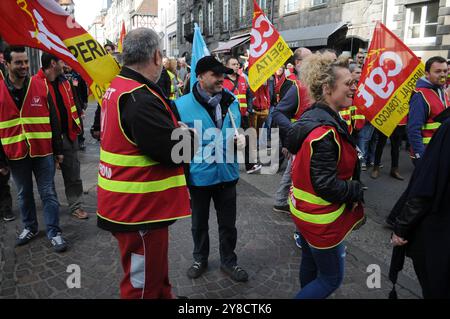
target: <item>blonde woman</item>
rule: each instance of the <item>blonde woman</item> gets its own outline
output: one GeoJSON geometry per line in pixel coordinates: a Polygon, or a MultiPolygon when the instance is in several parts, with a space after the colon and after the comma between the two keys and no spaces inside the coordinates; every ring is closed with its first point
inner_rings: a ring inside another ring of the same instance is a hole
{"type": "Polygon", "coordinates": [[[316,101],[289,130],[287,144],[289,151],[295,155],[292,166],[292,186],[289,200],[292,217],[301,234],[302,258],[300,269],[300,277],[301,289],[295,298],[326,298],[341,285],[344,275],[345,248],[343,241],[353,228],[363,220],[363,190],[359,178],[359,164],[355,145],[347,129],[346,124],[339,116],[339,110],[351,105],[356,88],[356,84],[345,64],[333,61],[328,55],[316,54],[307,57],[301,71],[303,83],[308,86],[312,98],[316,101]]]}

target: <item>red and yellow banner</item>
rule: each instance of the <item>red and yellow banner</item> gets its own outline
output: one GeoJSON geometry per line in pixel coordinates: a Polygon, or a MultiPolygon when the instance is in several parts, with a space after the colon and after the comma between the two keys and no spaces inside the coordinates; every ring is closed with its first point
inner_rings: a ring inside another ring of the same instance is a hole
{"type": "Polygon", "coordinates": [[[118,52],[121,53],[122,53],[123,49],[123,43],[126,33],[126,31],[124,21],[123,21],[120,35],[118,45],[118,52]]]}
{"type": "Polygon", "coordinates": [[[104,93],[112,80],[120,72],[120,67],[112,56],[108,54],[100,44],[75,21],[73,17],[63,10],[55,0],[0,0],[0,36],[11,45],[21,45],[36,48],[57,56],[79,73],[88,84],[95,98],[100,102],[104,93]]]}
{"type": "Polygon", "coordinates": [[[249,85],[253,92],[256,92],[259,87],[272,75],[273,75],[278,68],[284,64],[289,57],[293,54],[291,50],[265,15],[258,5],[255,0],[254,1],[254,10],[250,43],[249,66],[249,85]]]}
{"type": "Polygon", "coordinates": [[[382,23],[378,22],[375,29],[362,72],[362,74],[354,100],[355,104],[368,120],[379,130],[387,136],[390,136],[397,125],[408,114],[409,108],[409,99],[418,79],[424,75],[424,65],[416,55],[396,36],[389,30],[382,23]]]}

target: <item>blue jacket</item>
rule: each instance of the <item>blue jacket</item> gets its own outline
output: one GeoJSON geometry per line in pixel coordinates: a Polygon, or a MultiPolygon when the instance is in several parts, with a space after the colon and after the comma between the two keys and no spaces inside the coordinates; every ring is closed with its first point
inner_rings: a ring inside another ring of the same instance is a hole
{"type": "MultiPolygon", "coordinates": [[[[195,186],[210,186],[226,182],[236,181],[239,177],[239,168],[234,143],[234,136],[235,132],[231,122],[229,113],[225,116],[221,131],[217,128],[213,120],[203,105],[199,103],[192,92],[179,98],[175,102],[181,121],[192,128],[196,128],[199,141],[199,147],[190,165],[190,169],[189,184],[195,186]],[[227,155],[227,149],[229,153],[228,157],[231,159],[231,163],[226,163],[227,155]]],[[[232,112],[235,122],[236,127],[239,128],[241,120],[238,98],[235,98],[228,110],[232,112]]],[[[233,94],[224,88],[225,93],[233,94]]]]}
{"type": "Polygon", "coordinates": [[[279,127],[280,131],[280,135],[283,146],[285,145],[284,141],[285,141],[287,133],[291,127],[291,118],[293,118],[297,110],[298,106],[298,98],[297,89],[296,85],[292,85],[286,93],[281,99],[275,108],[272,114],[273,121],[279,127]]]}
{"type": "MultiPolygon", "coordinates": [[[[425,145],[423,144],[422,133],[422,126],[427,122],[428,116],[428,107],[424,99],[421,94],[415,94],[413,93],[409,102],[409,111],[407,125],[407,131],[409,142],[412,148],[413,153],[414,155],[418,154],[422,158],[425,151],[425,145]]],[[[416,88],[426,88],[431,89],[437,92],[440,97],[439,90],[442,90],[442,88],[434,85],[425,78],[420,78],[416,84],[416,88]]]]}

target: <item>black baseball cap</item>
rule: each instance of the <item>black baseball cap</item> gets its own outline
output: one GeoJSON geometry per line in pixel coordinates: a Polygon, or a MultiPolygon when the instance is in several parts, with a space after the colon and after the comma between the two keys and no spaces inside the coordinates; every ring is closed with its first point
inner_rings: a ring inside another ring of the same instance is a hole
{"type": "Polygon", "coordinates": [[[196,74],[199,75],[208,71],[211,71],[216,74],[233,74],[234,70],[225,66],[216,59],[215,57],[211,56],[205,56],[198,61],[195,70],[196,74]]]}

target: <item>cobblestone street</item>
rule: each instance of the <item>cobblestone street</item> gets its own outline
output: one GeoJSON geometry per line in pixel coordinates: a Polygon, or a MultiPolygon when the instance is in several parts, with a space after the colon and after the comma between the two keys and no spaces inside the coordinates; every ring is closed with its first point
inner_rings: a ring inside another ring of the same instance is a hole
{"type": "MultiPolygon", "coordinates": [[[[40,232],[38,237],[23,247],[14,247],[16,235],[22,230],[16,200],[13,207],[17,218],[14,222],[0,224],[0,298],[118,298],[122,273],[117,242],[109,233],[96,228],[96,195],[97,165],[99,157],[99,144],[86,134],[87,150],[81,154],[85,207],[90,213],[89,220],[77,220],[70,216],[65,197],[61,174],[57,170],[56,185],[59,199],[61,203],[60,222],[65,237],[69,244],[69,250],[61,254],[55,254],[45,234],[40,201],[36,196],[37,209],[40,220],[40,232]],[[81,272],[81,288],[69,289],[66,282],[71,273],[67,272],[68,265],[79,265],[81,272]]],[[[210,223],[211,249],[208,271],[200,278],[191,281],[185,274],[192,261],[192,241],[189,218],[178,221],[170,227],[169,258],[170,277],[175,294],[196,298],[292,298],[300,288],[298,276],[302,251],[296,247],[292,237],[294,226],[289,216],[272,212],[272,195],[277,188],[282,172],[275,175],[248,175],[244,172],[238,185],[238,242],[237,247],[238,263],[249,272],[249,282],[236,284],[220,271],[217,224],[215,214],[211,214],[210,223]]],[[[378,180],[379,186],[368,180],[369,188],[366,199],[368,221],[360,230],[353,233],[346,242],[347,252],[344,284],[330,298],[359,298],[386,299],[392,286],[387,278],[391,249],[389,242],[390,231],[382,227],[382,219],[386,213],[383,207],[373,204],[387,191],[391,193],[385,207],[390,207],[406,183],[388,190],[381,190],[395,182],[387,178],[378,180]],[[368,288],[366,282],[369,275],[366,268],[372,264],[380,265],[382,274],[380,288],[368,288]],[[374,196],[369,192],[375,192],[376,187],[380,188],[380,193],[374,196]]],[[[410,264],[406,263],[404,272],[400,275],[398,291],[399,298],[420,298],[420,291],[410,264]]],[[[92,117],[95,107],[90,104],[88,117],[92,117]]],[[[15,188],[12,187],[14,200],[16,195],[15,188]]],[[[84,126],[89,130],[90,122],[84,126]]]]}

